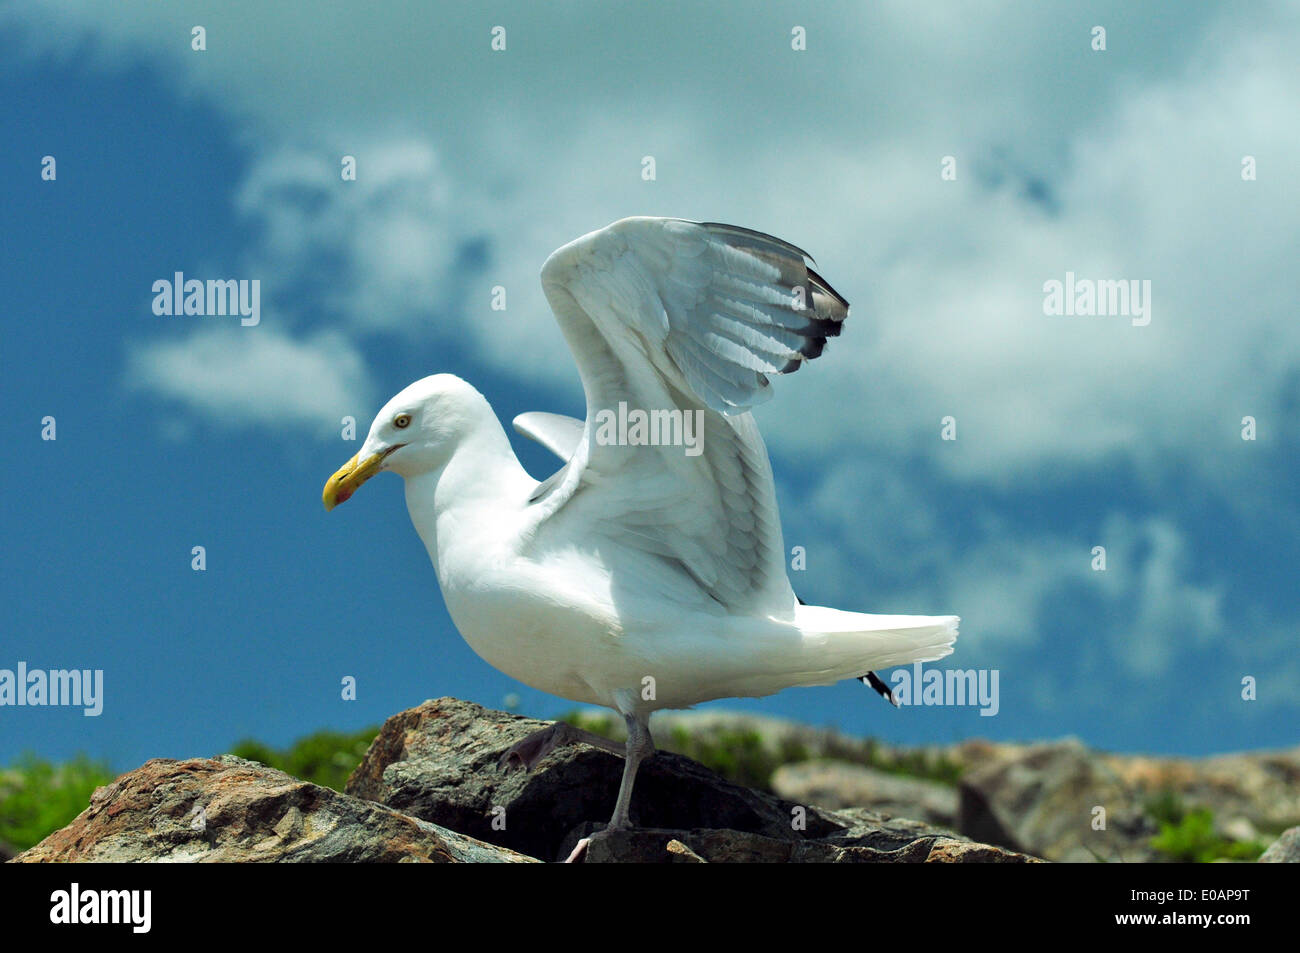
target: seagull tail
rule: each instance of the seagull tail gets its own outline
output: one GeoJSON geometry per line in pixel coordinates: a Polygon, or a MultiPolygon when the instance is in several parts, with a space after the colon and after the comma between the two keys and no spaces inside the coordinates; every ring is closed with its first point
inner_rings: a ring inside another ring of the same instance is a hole
{"type": "Polygon", "coordinates": [[[811,680],[800,683],[809,685],[826,684],[849,678],[857,678],[874,670],[937,660],[951,654],[958,634],[959,616],[928,616],[878,615],[848,612],[827,607],[799,605],[794,620],[803,634],[803,652],[808,664],[802,667],[811,680]]]}

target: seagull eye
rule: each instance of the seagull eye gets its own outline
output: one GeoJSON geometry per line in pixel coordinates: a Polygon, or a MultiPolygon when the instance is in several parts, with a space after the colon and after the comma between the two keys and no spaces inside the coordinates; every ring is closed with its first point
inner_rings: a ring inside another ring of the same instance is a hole
{"type": "Polygon", "coordinates": [[[408,414],[399,414],[394,418],[393,423],[396,428],[401,429],[406,428],[411,422],[412,417],[408,414]]]}

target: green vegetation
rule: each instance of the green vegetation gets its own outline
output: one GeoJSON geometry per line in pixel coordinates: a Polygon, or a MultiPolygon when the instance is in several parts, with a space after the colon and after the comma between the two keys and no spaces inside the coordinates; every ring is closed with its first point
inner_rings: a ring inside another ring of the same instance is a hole
{"type": "MultiPolygon", "coordinates": [[[[893,774],[916,777],[955,786],[960,777],[961,767],[946,756],[922,750],[889,752],[870,739],[856,743],[827,732],[813,753],[797,739],[783,738],[772,751],[758,731],[722,728],[710,732],[693,731],[676,724],[666,735],[655,739],[661,749],[690,757],[731,781],[771,792],[771,776],[780,765],[819,758],[862,765],[893,774]]],[[[623,733],[614,716],[577,710],[563,715],[560,720],[604,737],[621,738],[623,733]]]]}
{"type": "MultiPolygon", "coordinates": [[[[682,726],[676,724],[665,737],[656,738],[657,747],[662,750],[678,753],[697,761],[729,780],[744,785],[770,791],[771,776],[782,763],[807,759],[807,753],[800,745],[786,745],[790,749],[774,754],[768,750],[757,731],[721,730],[707,736],[702,733],[692,733],[682,726]]],[[[561,716],[561,720],[587,731],[606,737],[621,739],[623,734],[612,715],[573,711],[561,716]]]]}
{"type": "Polygon", "coordinates": [[[890,751],[882,749],[875,739],[867,739],[859,745],[847,745],[835,735],[829,735],[822,757],[866,766],[886,773],[923,779],[955,787],[960,779],[962,767],[944,754],[921,749],[890,751]]]}
{"type": "Polygon", "coordinates": [[[728,779],[742,785],[770,791],[772,775],[781,764],[807,759],[807,752],[798,744],[788,745],[789,749],[774,753],[770,751],[757,731],[725,729],[709,734],[693,734],[681,725],[673,726],[668,738],[661,740],[661,747],[695,760],[728,779]]]}
{"type": "Polygon", "coordinates": [[[622,726],[617,726],[613,716],[595,712],[586,712],[579,710],[573,710],[560,716],[557,720],[562,721],[586,731],[609,738],[623,740],[622,726]]]}
{"type": "Polygon", "coordinates": [[[24,755],[0,774],[0,841],[19,852],[33,846],[50,833],[66,825],[88,806],[91,795],[96,788],[112,781],[115,776],[107,764],[81,756],[61,764],[54,764],[32,755],[24,755]]]}
{"type": "MultiPolygon", "coordinates": [[[[107,764],[81,756],[58,765],[28,754],[0,772],[0,843],[21,852],[72,821],[88,805],[93,790],[117,777],[107,764]]],[[[232,748],[233,754],[277,768],[293,776],[341,791],[378,731],[377,726],[350,733],[321,731],[300,739],[285,750],[277,750],[254,740],[244,740],[232,748]]]]}
{"type": "Polygon", "coordinates": [[[1222,859],[1254,862],[1268,846],[1260,841],[1234,841],[1223,837],[1215,831],[1212,812],[1208,809],[1188,809],[1174,793],[1165,790],[1147,802],[1144,810],[1160,825],[1160,833],[1151,839],[1151,846],[1170,860],[1180,862],[1206,863],[1222,859]]]}
{"type": "Polygon", "coordinates": [[[234,746],[230,753],[283,771],[294,777],[337,790],[342,791],[350,774],[360,763],[367,749],[378,733],[378,727],[371,727],[350,733],[320,731],[300,739],[286,750],[277,750],[255,740],[247,739],[234,746]]]}

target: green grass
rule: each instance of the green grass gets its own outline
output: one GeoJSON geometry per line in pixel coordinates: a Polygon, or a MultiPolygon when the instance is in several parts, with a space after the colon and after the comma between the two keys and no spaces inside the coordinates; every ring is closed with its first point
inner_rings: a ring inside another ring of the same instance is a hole
{"type": "Polygon", "coordinates": [[[1159,823],[1160,832],[1150,840],[1151,847],[1171,861],[1179,862],[1206,863],[1218,860],[1255,861],[1268,846],[1260,841],[1235,841],[1221,836],[1215,831],[1212,811],[1204,808],[1188,809],[1173,792],[1164,791],[1152,798],[1145,805],[1146,813],[1159,823]]]}
{"type": "MultiPolygon", "coordinates": [[[[711,732],[692,731],[676,724],[666,736],[655,739],[659,748],[694,759],[732,782],[771,792],[771,778],[776,769],[785,764],[800,762],[815,757],[862,765],[893,774],[924,779],[955,786],[960,778],[961,767],[947,757],[923,751],[889,753],[872,740],[849,742],[828,734],[822,747],[815,755],[796,739],[783,739],[775,752],[769,749],[758,732],[753,730],[717,729],[711,732]]],[[[621,737],[614,716],[576,710],[561,716],[560,720],[604,737],[621,737]]]]}
{"type": "Polygon", "coordinates": [[[0,775],[0,841],[18,851],[29,849],[50,833],[66,825],[88,806],[91,795],[96,788],[112,781],[115,776],[107,764],[81,756],[61,764],[55,764],[32,755],[23,755],[0,775]]]}
{"type": "Polygon", "coordinates": [[[288,749],[278,750],[252,739],[243,740],[233,747],[229,753],[284,771],[294,777],[337,790],[342,791],[351,772],[358,766],[368,747],[378,733],[378,727],[370,727],[354,732],[320,731],[297,740],[288,749]]]}
{"type": "MultiPolygon", "coordinates": [[[[80,756],[68,762],[57,764],[26,754],[0,773],[0,842],[17,851],[25,850],[72,821],[86,807],[95,788],[108,783],[117,776],[106,763],[80,756]]],[[[278,750],[252,739],[239,742],[231,749],[231,753],[284,771],[295,777],[341,791],[378,731],[377,726],[350,733],[321,731],[300,739],[286,749],[278,750]]]]}
{"type": "Polygon", "coordinates": [[[943,754],[922,750],[890,752],[882,749],[875,739],[869,739],[857,744],[851,745],[830,736],[823,758],[857,764],[891,774],[931,781],[954,787],[959,783],[963,767],[943,754]]]}

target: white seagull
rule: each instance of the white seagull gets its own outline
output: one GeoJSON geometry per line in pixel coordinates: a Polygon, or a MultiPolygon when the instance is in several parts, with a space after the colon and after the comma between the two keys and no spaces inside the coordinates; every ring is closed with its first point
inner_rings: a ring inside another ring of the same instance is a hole
{"type": "Polygon", "coordinates": [[[403,476],[409,515],[432,560],[449,614],[467,643],[489,664],[531,687],[578,702],[611,707],[627,721],[625,747],[558,723],[521,741],[501,760],[531,768],[556,746],[581,740],[625,755],[624,774],[608,830],[630,827],[630,799],[639,763],[654,752],[649,715],[724,697],[769,695],[791,686],[818,686],[858,677],[890,697],[873,670],[945,657],[957,635],[958,617],[862,614],[800,603],[789,582],[771,465],[750,408],[771,396],[770,376],[795,372],[841,330],[849,305],[813,270],[810,256],[790,243],[742,227],[638,216],[614,223],[555,250],[540,272],[546,296],[577,363],[586,395],[586,421],[548,413],[524,413],[514,420],[515,429],[554,451],[565,465],[541,484],[525,473],[487,399],[471,385],[448,373],[423,378],[401,391],[380,410],[360,451],[327,481],[322,495],[327,510],[346,500],[360,484],[384,469],[403,476]]]}

